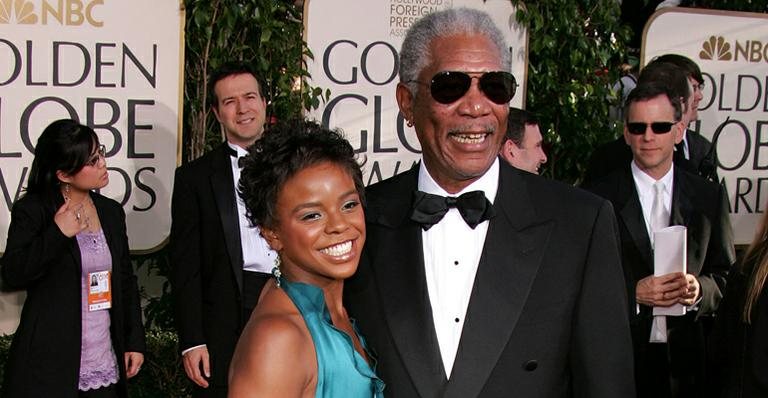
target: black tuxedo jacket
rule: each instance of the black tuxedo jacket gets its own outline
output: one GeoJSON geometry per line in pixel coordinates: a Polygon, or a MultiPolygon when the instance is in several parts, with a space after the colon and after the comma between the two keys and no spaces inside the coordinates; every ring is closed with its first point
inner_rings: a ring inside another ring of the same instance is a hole
{"type": "Polygon", "coordinates": [[[501,161],[498,193],[494,203],[496,214],[490,223],[473,288],[451,379],[447,382],[436,338],[424,271],[421,226],[410,220],[412,194],[417,188],[417,166],[402,174],[369,187],[367,191],[367,240],[358,272],[345,286],[346,304],[378,358],[378,372],[387,385],[385,395],[392,397],[500,397],[504,396],[537,397],[634,397],[631,345],[617,242],[616,223],[609,203],[587,193],[513,168],[501,161]]]}
{"type": "MultiPolygon", "coordinates": [[[[705,339],[708,332],[708,319],[715,313],[724,291],[728,272],[735,259],[732,232],[728,214],[727,199],[721,186],[675,166],[670,221],[670,225],[683,225],[687,227],[687,272],[696,276],[701,286],[701,300],[698,304],[698,311],[682,317],[667,317],[668,327],[676,332],[669,334],[669,350],[682,353],[673,358],[669,366],[676,368],[675,372],[687,372],[704,386],[705,339]],[[685,343],[679,339],[675,340],[674,335],[685,336],[685,343]],[[676,349],[679,341],[686,348],[676,349]]],[[[638,386],[643,389],[648,387],[649,371],[667,365],[656,363],[667,359],[655,357],[648,351],[654,349],[649,341],[652,319],[652,307],[641,305],[639,315],[636,310],[635,291],[638,281],[653,274],[653,254],[641,207],[629,164],[617,170],[586,188],[612,202],[618,219],[621,238],[622,258],[630,307],[638,386]]],[[[661,392],[653,392],[651,396],[663,396],[661,392]]]]}
{"type": "MultiPolygon", "coordinates": [[[[9,288],[26,290],[27,295],[6,364],[3,383],[3,396],[8,398],[27,397],[78,397],[78,386],[82,337],[81,312],[82,264],[79,246],[76,239],[64,236],[53,221],[55,210],[47,207],[37,195],[29,194],[14,203],[5,254],[1,260],[3,283],[9,288]]],[[[120,374],[117,393],[121,397],[127,397],[124,352],[145,352],[145,339],[137,284],[130,260],[124,212],[119,203],[95,193],[91,194],[110,251],[112,264],[112,307],[110,311],[111,337],[120,374]]]]}
{"type": "MultiPolygon", "coordinates": [[[[599,179],[629,164],[633,157],[630,147],[626,143],[624,137],[620,136],[615,140],[602,145],[596,149],[592,154],[582,182],[584,186],[592,185],[599,179]]],[[[718,181],[716,157],[715,149],[709,140],[692,130],[686,130],[686,136],[689,152],[689,160],[682,157],[675,156],[675,165],[691,173],[697,174],[706,179],[714,181],[718,181]]]]}
{"type": "Polygon", "coordinates": [[[238,215],[228,144],[224,143],[217,148],[198,159],[177,169],[175,177],[172,201],[172,222],[170,239],[171,273],[170,279],[173,295],[176,321],[179,335],[179,346],[182,350],[206,343],[210,356],[212,385],[225,386],[227,382],[228,367],[241,330],[241,298],[243,271],[243,264],[238,215]]]}

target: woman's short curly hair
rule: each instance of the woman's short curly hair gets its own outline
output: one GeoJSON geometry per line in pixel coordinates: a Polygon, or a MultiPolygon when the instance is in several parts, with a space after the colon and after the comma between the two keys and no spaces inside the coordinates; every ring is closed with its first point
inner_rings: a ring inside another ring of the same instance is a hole
{"type": "Polygon", "coordinates": [[[248,155],[241,160],[242,167],[241,176],[238,185],[238,190],[247,210],[247,217],[254,226],[274,227],[277,221],[276,206],[279,192],[285,183],[293,176],[302,170],[322,162],[330,162],[343,168],[352,178],[362,201],[364,193],[364,187],[360,165],[357,161],[353,148],[340,132],[322,127],[315,122],[297,119],[280,122],[266,130],[261,138],[248,149],[248,155]]]}

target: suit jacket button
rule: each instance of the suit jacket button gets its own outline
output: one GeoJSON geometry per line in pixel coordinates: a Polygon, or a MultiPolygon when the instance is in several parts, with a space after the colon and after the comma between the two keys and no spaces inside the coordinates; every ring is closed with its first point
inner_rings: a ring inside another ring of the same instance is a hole
{"type": "Polygon", "coordinates": [[[523,369],[530,372],[530,371],[534,371],[538,366],[538,364],[537,360],[528,360],[530,361],[526,361],[523,365],[523,369]]]}

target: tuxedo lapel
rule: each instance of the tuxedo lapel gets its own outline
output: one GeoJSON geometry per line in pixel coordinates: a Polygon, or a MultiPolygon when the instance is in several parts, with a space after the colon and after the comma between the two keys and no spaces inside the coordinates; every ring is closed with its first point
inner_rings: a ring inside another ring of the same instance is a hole
{"type": "Polygon", "coordinates": [[[681,225],[687,227],[686,237],[687,273],[698,274],[701,269],[706,254],[702,244],[708,242],[708,236],[702,236],[709,233],[709,229],[699,223],[701,219],[694,214],[694,206],[692,201],[696,193],[689,181],[686,172],[675,166],[674,175],[671,220],[671,225],[681,225]]]}
{"type": "Polygon", "coordinates": [[[636,245],[638,251],[642,257],[642,262],[650,267],[652,273],[653,269],[652,249],[651,244],[638,195],[630,169],[627,167],[618,181],[617,192],[617,203],[618,216],[624,224],[631,238],[630,241],[636,245]]]}
{"type": "Polygon", "coordinates": [[[499,189],[494,205],[497,214],[490,222],[486,240],[475,280],[454,368],[445,393],[446,397],[479,396],[485,383],[507,344],[519,318],[544,255],[553,224],[545,215],[537,214],[529,195],[525,181],[520,175],[504,165],[501,169],[499,189]]]}
{"type": "Polygon", "coordinates": [[[387,325],[401,359],[421,397],[438,397],[446,379],[435,331],[425,276],[422,245],[421,227],[409,219],[413,191],[417,189],[417,170],[416,166],[401,176],[407,180],[398,185],[384,197],[379,197],[378,203],[370,203],[366,213],[369,223],[377,227],[369,229],[366,244],[377,246],[371,251],[377,253],[376,266],[373,270],[387,325]]]}
{"type": "Polygon", "coordinates": [[[224,147],[228,144],[225,142],[217,149],[211,161],[211,166],[212,172],[210,176],[210,182],[218,211],[222,225],[221,226],[224,233],[224,238],[232,269],[235,276],[239,291],[242,292],[243,286],[242,265],[243,267],[241,240],[239,228],[239,220],[233,182],[233,177],[230,160],[230,156],[224,147]]]}

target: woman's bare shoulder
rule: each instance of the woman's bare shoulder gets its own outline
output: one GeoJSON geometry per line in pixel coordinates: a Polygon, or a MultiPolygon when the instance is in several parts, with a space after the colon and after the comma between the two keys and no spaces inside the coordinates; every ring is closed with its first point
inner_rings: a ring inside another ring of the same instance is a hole
{"type": "Polygon", "coordinates": [[[316,378],[316,361],[314,357],[314,348],[311,337],[301,315],[284,292],[274,289],[263,296],[242,333],[237,345],[230,369],[230,396],[244,397],[259,396],[302,396],[308,387],[316,378]]]}

